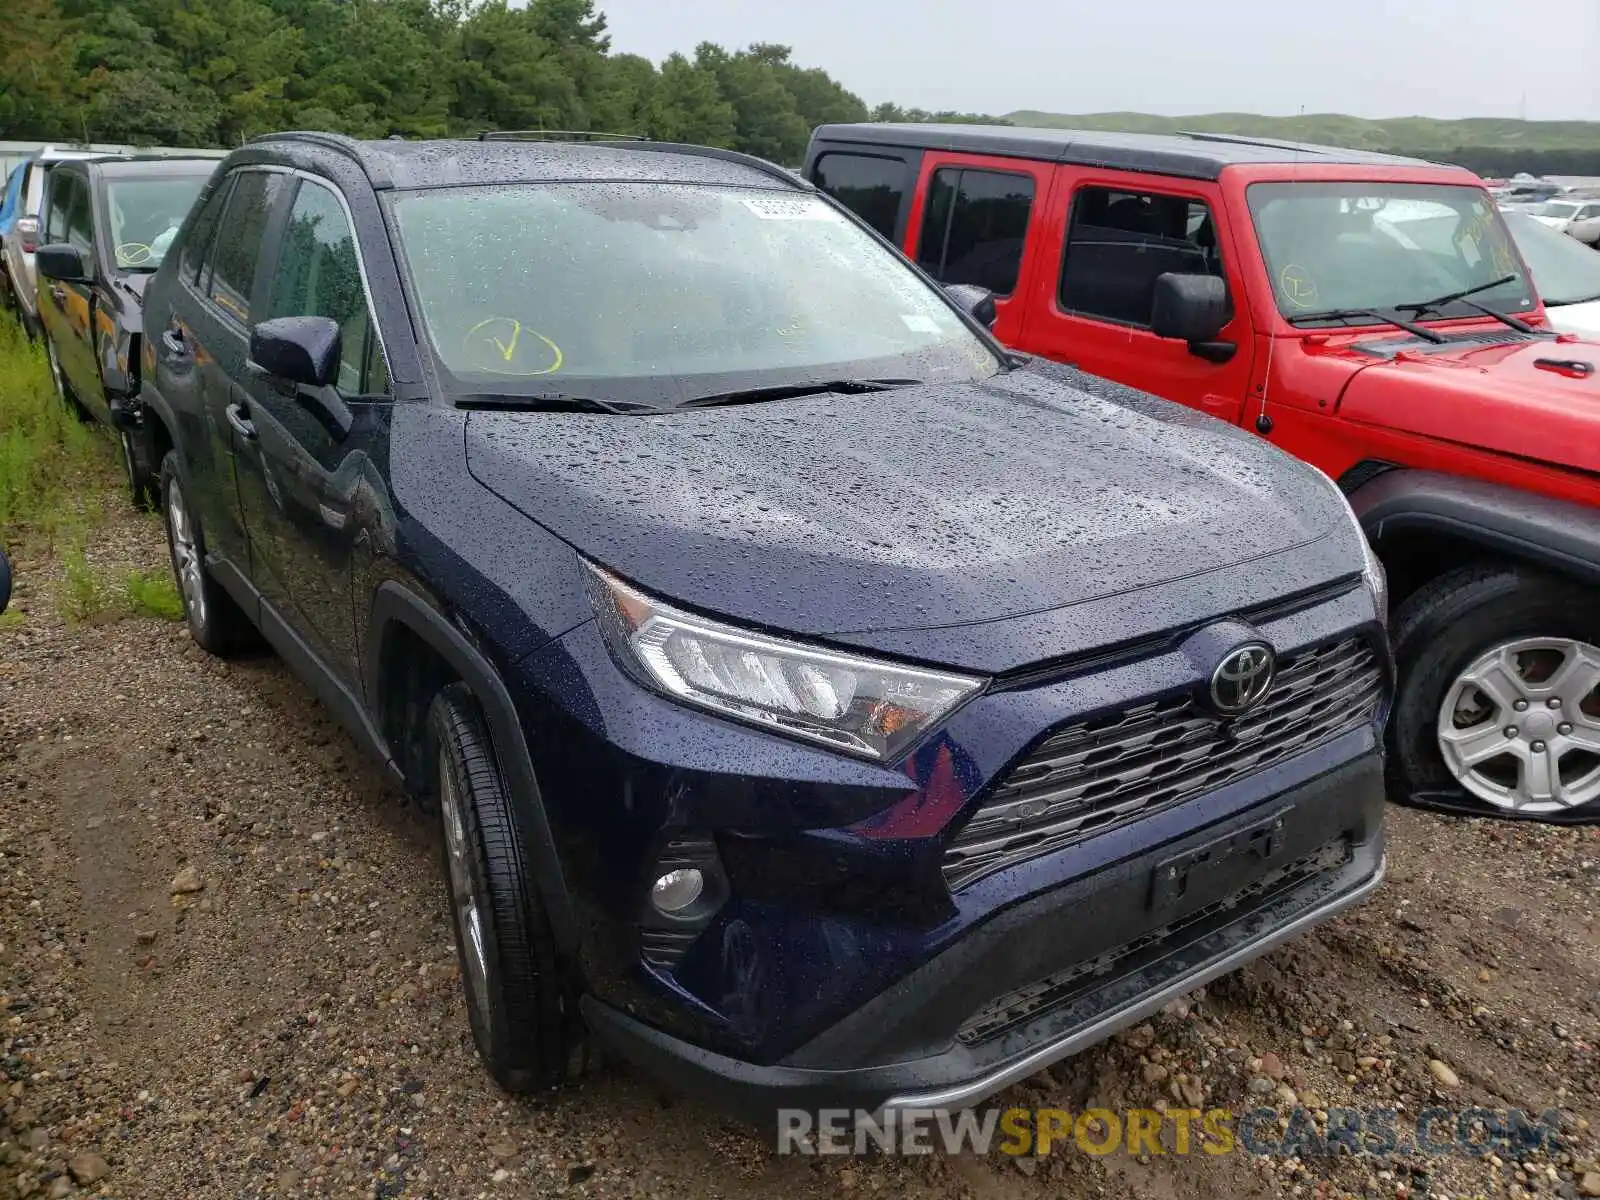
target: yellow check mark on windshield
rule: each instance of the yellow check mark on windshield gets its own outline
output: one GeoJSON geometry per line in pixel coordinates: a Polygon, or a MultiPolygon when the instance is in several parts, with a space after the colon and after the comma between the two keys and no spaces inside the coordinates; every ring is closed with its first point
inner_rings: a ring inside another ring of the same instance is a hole
{"type": "Polygon", "coordinates": [[[520,323],[513,320],[511,324],[512,330],[509,342],[502,342],[498,337],[491,335],[491,339],[501,353],[504,360],[509,363],[512,359],[522,330],[520,323]]]}

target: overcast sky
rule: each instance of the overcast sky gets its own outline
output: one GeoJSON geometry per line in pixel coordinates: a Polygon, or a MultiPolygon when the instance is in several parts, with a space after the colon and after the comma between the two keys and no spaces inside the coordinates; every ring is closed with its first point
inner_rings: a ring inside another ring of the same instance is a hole
{"type": "Polygon", "coordinates": [[[797,62],[823,67],[871,104],[889,99],[908,106],[1000,113],[1025,108],[1068,113],[1129,110],[1179,115],[1218,111],[1347,113],[1370,117],[1413,115],[1600,119],[1600,0],[1515,5],[1504,0],[1349,0],[1312,6],[1300,0],[1012,0],[1008,3],[929,0],[597,0],[608,19],[615,49],[659,59],[708,39],[732,48],[761,40],[793,45],[797,62]]]}

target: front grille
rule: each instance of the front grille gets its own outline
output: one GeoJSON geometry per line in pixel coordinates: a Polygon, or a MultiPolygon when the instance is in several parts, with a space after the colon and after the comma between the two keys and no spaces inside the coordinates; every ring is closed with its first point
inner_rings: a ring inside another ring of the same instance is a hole
{"type": "Polygon", "coordinates": [[[1373,721],[1383,696],[1383,674],[1377,657],[1364,639],[1350,638],[1285,657],[1265,701],[1230,724],[1206,711],[1187,695],[1159,699],[1057,730],[1043,739],[1008,775],[946,849],[943,875],[953,891],[979,878],[1214,789],[1373,721]]]}
{"type": "Polygon", "coordinates": [[[965,1022],[956,1035],[962,1044],[973,1045],[994,1039],[1053,1010],[1059,1009],[1119,977],[1148,968],[1153,962],[1180,952],[1187,946],[1294,891],[1317,876],[1349,863],[1352,852],[1348,840],[1339,839],[1297,860],[1270,871],[1227,896],[1091,959],[1012,991],[987,1004],[965,1022]]]}

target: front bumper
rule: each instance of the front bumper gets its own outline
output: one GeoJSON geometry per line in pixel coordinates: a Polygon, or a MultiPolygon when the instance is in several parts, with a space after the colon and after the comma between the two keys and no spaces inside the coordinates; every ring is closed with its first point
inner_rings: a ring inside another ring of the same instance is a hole
{"type": "Polygon", "coordinates": [[[782,1107],[918,1108],[967,1106],[1148,1016],[1174,998],[1224,974],[1366,897],[1384,875],[1382,762],[1375,750],[1220,822],[999,912],[927,963],[775,1064],[761,1065],[716,1053],[651,1027],[590,996],[583,1011],[592,1030],[614,1050],[684,1089],[748,1116],[782,1107]]]}

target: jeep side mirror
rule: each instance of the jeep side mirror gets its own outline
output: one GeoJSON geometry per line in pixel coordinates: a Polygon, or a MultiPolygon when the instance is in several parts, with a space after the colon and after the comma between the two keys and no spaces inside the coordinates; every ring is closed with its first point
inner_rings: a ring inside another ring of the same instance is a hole
{"type": "Polygon", "coordinates": [[[10,563],[4,551],[0,549],[0,614],[5,611],[9,602],[12,589],[12,575],[10,563]]]}
{"type": "Polygon", "coordinates": [[[986,288],[969,284],[949,284],[944,289],[956,305],[986,328],[992,328],[997,318],[997,312],[994,294],[986,288]]]}
{"type": "Polygon", "coordinates": [[[327,387],[336,379],[341,353],[341,333],[338,323],[331,318],[319,316],[296,316],[270,319],[256,324],[251,331],[249,352],[250,364],[262,374],[291,383],[313,388],[327,387]]]}
{"type": "Polygon", "coordinates": [[[1157,336],[1195,343],[1214,341],[1232,318],[1225,281],[1214,275],[1165,273],[1155,279],[1150,328],[1157,336]]]}
{"type": "Polygon", "coordinates": [[[37,247],[35,261],[37,273],[43,277],[65,283],[79,283],[88,282],[82,256],[77,248],[67,244],[54,243],[37,247]]]}

